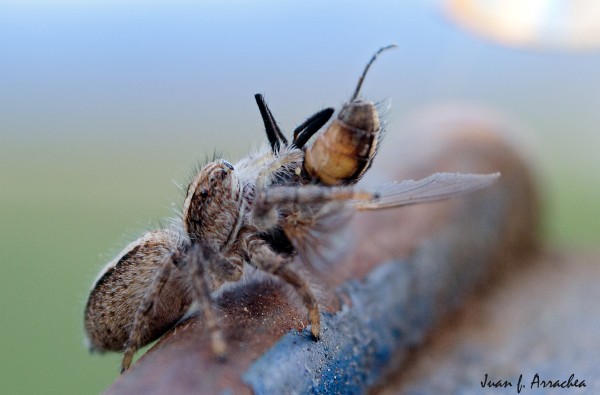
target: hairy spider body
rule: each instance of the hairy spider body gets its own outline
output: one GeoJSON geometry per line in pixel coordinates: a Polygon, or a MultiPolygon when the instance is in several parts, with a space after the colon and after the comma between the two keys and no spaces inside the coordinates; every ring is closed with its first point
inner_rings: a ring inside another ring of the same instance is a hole
{"type": "Polygon", "coordinates": [[[320,332],[320,317],[318,303],[308,281],[289,264],[298,254],[303,264],[321,268],[337,257],[335,235],[345,224],[355,210],[371,210],[439,200],[489,186],[498,178],[498,174],[485,175],[438,173],[419,181],[391,182],[373,190],[355,190],[352,185],[361,178],[374,159],[382,132],[375,105],[357,98],[366,71],[384,47],[374,55],[362,75],[354,95],[326,130],[307,148],[306,143],[328,122],[334,111],[330,108],[319,111],[297,127],[289,145],[261,95],[255,96],[264,123],[269,146],[242,159],[233,166],[224,160],[213,161],[202,168],[188,186],[181,217],[168,228],[148,232],[126,247],[100,274],[92,288],[84,314],[84,324],[90,350],[124,351],[122,370],[128,368],[137,349],[159,337],[180,320],[193,307],[198,309],[206,329],[210,335],[214,354],[220,357],[226,355],[226,342],[219,328],[213,305],[213,296],[224,283],[235,283],[242,277],[245,267],[250,266],[281,280],[295,290],[307,310],[312,335],[317,340],[320,332]]]}
{"type": "Polygon", "coordinates": [[[319,318],[317,302],[307,282],[288,265],[294,256],[274,251],[263,234],[277,231],[280,216],[275,207],[257,216],[254,209],[257,188],[264,189],[276,185],[292,185],[302,164],[303,152],[298,148],[291,146],[276,152],[266,149],[261,153],[241,160],[235,167],[223,160],[210,163],[201,170],[189,185],[183,207],[182,226],[149,232],[128,246],[100,275],[93,288],[85,311],[85,325],[91,349],[125,351],[123,369],[127,368],[135,351],[163,333],[183,316],[193,301],[197,301],[213,340],[213,348],[217,354],[224,354],[225,346],[212,311],[211,294],[225,282],[235,282],[242,276],[245,263],[282,279],[296,289],[308,309],[314,337],[319,336],[319,318]]]}

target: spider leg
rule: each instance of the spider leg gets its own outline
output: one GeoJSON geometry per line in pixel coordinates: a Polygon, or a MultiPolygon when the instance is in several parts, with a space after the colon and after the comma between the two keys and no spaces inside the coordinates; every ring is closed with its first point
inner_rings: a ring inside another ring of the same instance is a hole
{"type": "Polygon", "coordinates": [[[148,288],[135,314],[132,326],[129,332],[129,338],[127,342],[121,366],[121,373],[129,368],[136,352],[140,347],[144,330],[147,327],[149,318],[154,307],[159,302],[160,294],[170,275],[174,262],[173,254],[169,254],[164,260],[157,271],[156,275],[151,284],[148,288]]]}
{"type": "Polygon", "coordinates": [[[255,233],[249,232],[242,236],[245,249],[250,257],[249,263],[258,269],[274,275],[280,278],[293,287],[302,300],[305,306],[308,311],[311,324],[311,332],[317,340],[320,334],[320,317],[318,304],[307,280],[289,266],[290,259],[274,252],[268,244],[255,233]]]}
{"type": "Polygon", "coordinates": [[[190,253],[188,267],[190,273],[191,283],[195,301],[199,304],[200,309],[206,329],[210,333],[212,349],[216,356],[220,357],[224,357],[226,353],[226,344],[216,318],[213,308],[213,303],[206,277],[206,273],[204,264],[209,262],[213,255],[212,250],[205,246],[196,246],[190,253]]]}
{"type": "Polygon", "coordinates": [[[226,257],[220,252],[211,248],[204,251],[204,258],[212,274],[213,283],[211,287],[209,284],[209,288],[213,290],[217,289],[225,282],[234,282],[239,280],[243,273],[243,262],[242,258],[234,254],[229,255],[226,257]]]}

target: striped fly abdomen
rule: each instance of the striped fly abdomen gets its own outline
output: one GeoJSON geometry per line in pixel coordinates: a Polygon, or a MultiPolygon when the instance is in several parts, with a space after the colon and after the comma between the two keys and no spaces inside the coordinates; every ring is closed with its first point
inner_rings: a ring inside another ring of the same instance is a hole
{"type": "Polygon", "coordinates": [[[304,169],[311,177],[327,185],[342,185],[354,183],[360,179],[372,162],[376,152],[381,130],[378,113],[373,103],[359,99],[355,99],[343,106],[337,117],[306,151],[304,163],[304,169]]]}
{"type": "Polygon", "coordinates": [[[351,100],[342,107],[337,116],[323,133],[319,135],[311,146],[307,148],[303,165],[305,171],[311,179],[326,185],[346,185],[356,183],[364,174],[373,162],[381,136],[381,128],[378,111],[374,103],[358,98],[361,87],[367,72],[379,53],[396,46],[391,45],[382,48],[375,53],[363,71],[351,100]]]}

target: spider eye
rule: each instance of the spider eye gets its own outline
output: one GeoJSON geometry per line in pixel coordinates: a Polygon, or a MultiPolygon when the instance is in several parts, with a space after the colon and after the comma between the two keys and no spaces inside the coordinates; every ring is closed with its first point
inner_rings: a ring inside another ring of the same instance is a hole
{"type": "Polygon", "coordinates": [[[234,168],[232,164],[231,164],[227,161],[223,160],[223,164],[229,168],[230,170],[234,170],[234,168]]]}

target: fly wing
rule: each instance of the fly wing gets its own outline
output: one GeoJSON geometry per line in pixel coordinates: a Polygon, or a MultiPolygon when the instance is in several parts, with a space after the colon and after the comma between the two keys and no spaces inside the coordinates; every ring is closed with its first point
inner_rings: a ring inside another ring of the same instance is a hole
{"type": "Polygon", "coordinates": [[[398,182],[391,182],[384,184],[375,190],[372,198],[361,200],[355,200],[353,204],[355,209],[360,210],[374,210],[442,200],[447,198],[464,194],[487,187],[496,181],[500,177],[500,173],[482,174],[440,173],[436,173],[419,181],[409,180],[398,182]]]}
{"type": "Polygon", "coordinates": [[[280,204],[285,201],[284,197],[294,196],[296,200],[288,214],[284,216],[281,226],[296,251],[304,263],[319,270],[325,270],[330,264],[342,259],[352,242],[351,228],[348,224],[355,210],[372,210],[389,208],[441,200],[487,187],[499,178],[500,173],[486,174],[437,173],[418,181],[411,180],[387,183],[373,190],[358,190],[353,187],[272,187],[269,200],[280,204]],[[304,198],[313,199],[313,203],[299,199],[300,194],[291,192],[304,189],[304,198]]]}

